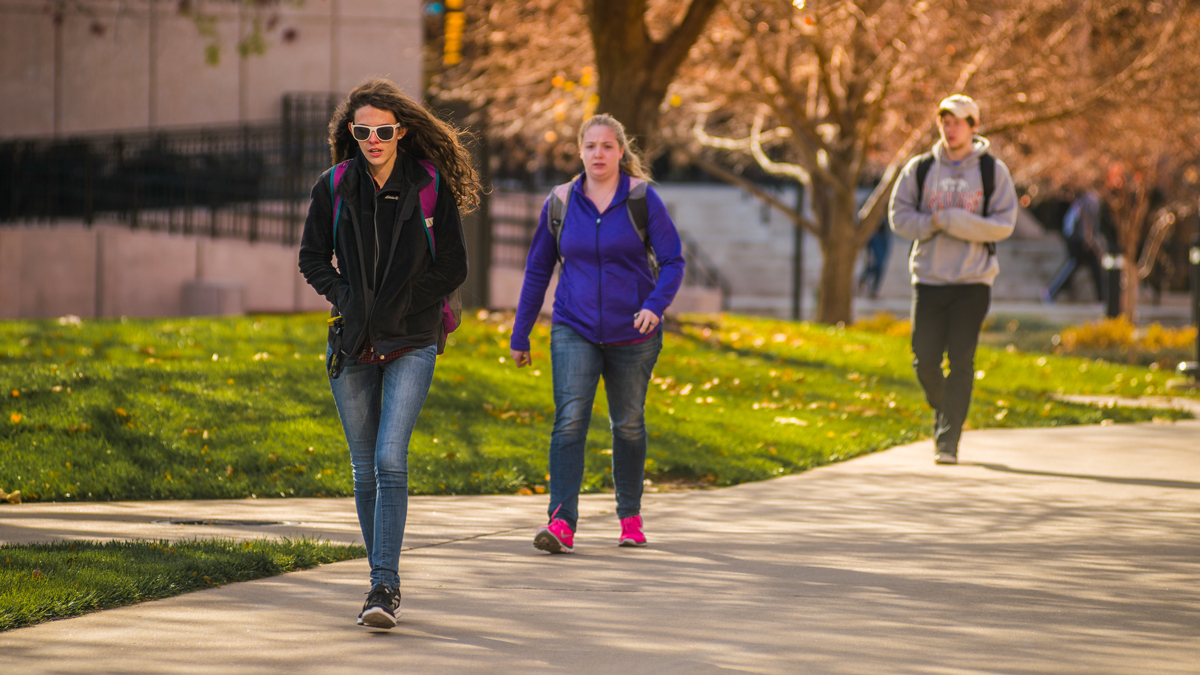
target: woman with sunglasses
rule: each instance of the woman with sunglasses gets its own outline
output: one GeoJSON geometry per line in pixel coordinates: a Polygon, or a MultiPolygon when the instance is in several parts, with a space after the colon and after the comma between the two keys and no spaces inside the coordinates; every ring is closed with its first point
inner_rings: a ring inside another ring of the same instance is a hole
{"type": "Polygon", "coordinates": [[[333,396],[350,451],[357,513],[368,556],[371,587],[357,623],[378,628],[392,628],[400,614],[399,560],[407,511],[408,444],[433,378],[445,297],[462,284],[467,274],[467,258],[459,208],[472,209],[478,204],[478,177],[456,131],[403,94],[393,82],[375,78],[357,86],[335,110],[328,130],[333,166],[313,186],[299,257],[300,269],[309,284],[332,303],[327,364],[333,396]],[[423,213],[421,192],[436,180],[436,204],[430,213],[423,213]]]}
{"type": "Polygon", "coordinates": [[[532,242],[510,343],[511,355],[518,368],[532,364],[529,334],[540,311],[553,270],[562,261],[555,294],[550,347],[556,412],[549,448],[550,487],[549,522],[535,533],[534,547],[552,553],[572,553],[578,516],[578,497],[584,473],[585,443],[598,381],[604,378],[612,435],[612,474],[621,529],[619,546],[645,546],[646,542],[640,510],[647,445],[644,410],[648,384],[662,344],[661,318],[681,285],[684,269],[680,238],[660,197],[648,184],[650,177],[619,121],[608,115],[595,115],[584,122],[577,136],[585,171],[569,184],[557,187],[545,204],[532,242]],[[554,219],[557,236],[549,226],[554,219]]]}

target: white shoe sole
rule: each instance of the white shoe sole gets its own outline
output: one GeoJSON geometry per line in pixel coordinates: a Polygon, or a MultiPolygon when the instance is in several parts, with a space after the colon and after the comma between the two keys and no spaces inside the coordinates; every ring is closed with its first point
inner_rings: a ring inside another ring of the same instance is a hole
{"type": "Polygon", "coordinates": [[[618,546],[623,547],[643,547],[647,546],[647,541],[638,542],[632,539],[622,539],[618,541],[618,546]]]}
{"type": "Polygon", "coordinates": [[[359,618],[358,624],[375,628],[390,629],[397,625],[397,619],[400,613],[399,609],[397,609],[397,617],[394,617],[382,609],[378,608],[372,608],[364,612],[359,618]]]}

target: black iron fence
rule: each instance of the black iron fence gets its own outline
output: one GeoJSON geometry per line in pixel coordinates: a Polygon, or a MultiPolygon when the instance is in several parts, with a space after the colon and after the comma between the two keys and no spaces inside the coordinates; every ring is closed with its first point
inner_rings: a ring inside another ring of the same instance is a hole
{"type": "MultiPolygon", "coordinates": [[[[228,126],[0,141],[0,225],[64,220],[121,222],[131,228],[296,245],[300,238],[313,182],[329,165],[328,122],[340,96],[324,93],[285,94],[280,121],[228,126]]],[[[484,266],[523,268],[547,189],[528,188],[536,177],[526,176],[521,189],[496,189],[487,197],[491,258],[484,266]]],[[[684,254],[688,263],[684,285],[719,289],[727,302],[730,284],[695,242],[684,236],[684,254]]]]}
{"type": "Polygon", "coordinates": [[[120,221],[136,228],[290,243],[298,241],[312,182],[329,164],[326,127],[336,98],[326,94],[288,94],[285,98],[280,122],[44,139],[23,139],[0,142],[0,224],[75,219],[90,224],[99,219],[120,221]]]}

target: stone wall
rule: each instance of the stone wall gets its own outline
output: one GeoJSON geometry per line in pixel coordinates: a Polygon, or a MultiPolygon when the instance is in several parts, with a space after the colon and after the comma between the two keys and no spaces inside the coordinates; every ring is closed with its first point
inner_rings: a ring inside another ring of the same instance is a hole
{"type": "Polygon", "coordinates": [[[251,4],[193,0],[192,7],[214,18],[215,41],[200,34],[196,21],[179,13],[177,0],[100,0],[84,3],[66,3],[59,22],[44,0],[3,0],[0,9],[0,138],[75,134],[98,131],[208,125],[277,119],[285,92],[346,92],[368,76],[389,76],[414,98],[422,97],[422,3],[418,0],[311,0],[301,3],[285,2],[256,11],[251,4]],[[256,18],[264,21],[265,53],[240,56],[236,45],[249,33],[256,18]],[[213,43],[219,48],[217,64],[206,63],[206,51],[213,43]]]}
{"type": "Polygon", "coordinates": [[[209,281],[209,286],[239,289],[237,312],[271,312],[324,311],[329,303],[309,287],[298,271],[298,247],[132,230],[116,226],[55,225],[0,228],[0,319],[49,318],[72,314],[86,318],[128,316],[134,317],[179,316],[195,312],[184,304],[186,285],[209,281]]]}

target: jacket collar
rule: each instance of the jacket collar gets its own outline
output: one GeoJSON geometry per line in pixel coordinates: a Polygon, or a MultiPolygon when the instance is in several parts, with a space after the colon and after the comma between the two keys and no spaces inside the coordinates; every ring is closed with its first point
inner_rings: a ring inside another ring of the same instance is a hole
{"type": "MultiPolygon", "coordinates": [[[[615,206],[623,202],[628,196],[631,190],[632,180],[630,176],[621,171],[617,189],[609,206],[610,209],[615,206]]],[[[574,190],[583,194],[584,184],[586,177],[586,173],[581,173],[574,183],[574,190]]]]}
{"type": "MultiPolygon", "coordinates": [[[[376,194],[393,193],[401,193],[410,189],[417,192],[434,180],[419,162],[408,154],[400,151],[392,171],[384,185],[376,194]]],[[[337,191],[342,197],[355,203],[359,202],[359,189],[364,185],[374,190],[373,178],[369,175],[368,163],[359,149],[344,175],[337,191]]]]}

